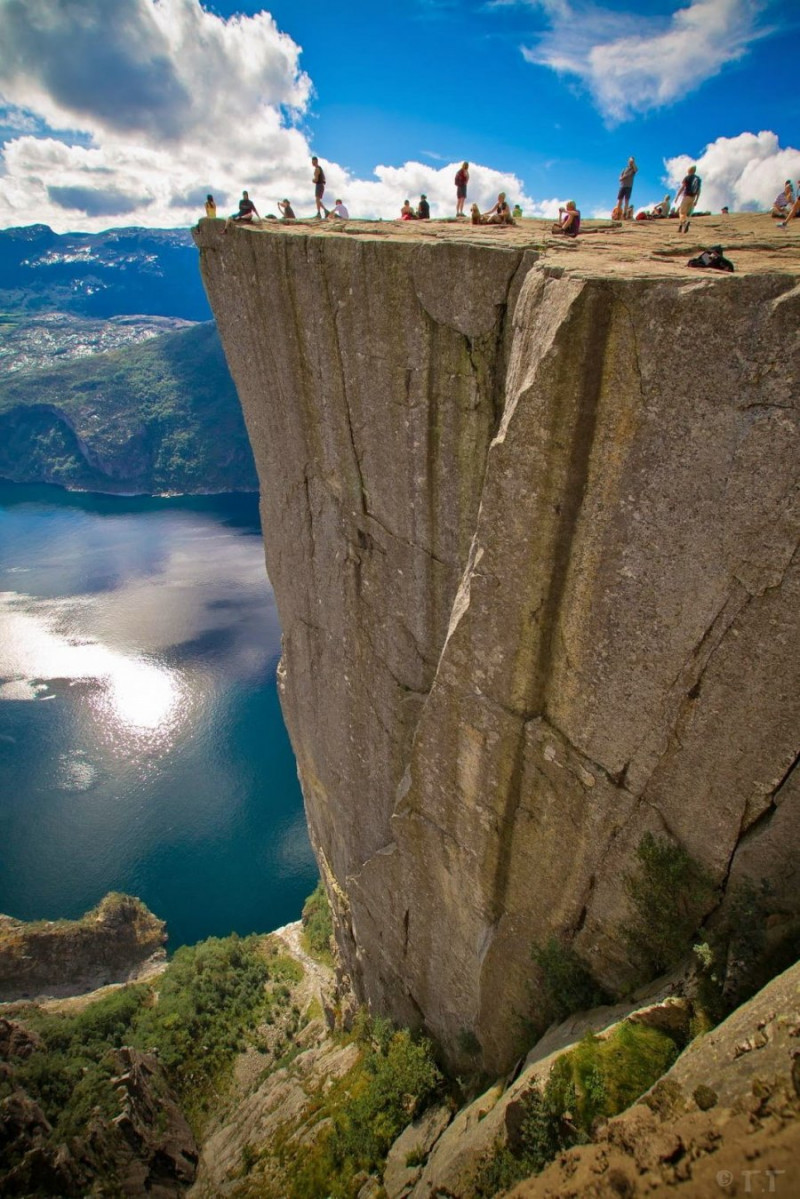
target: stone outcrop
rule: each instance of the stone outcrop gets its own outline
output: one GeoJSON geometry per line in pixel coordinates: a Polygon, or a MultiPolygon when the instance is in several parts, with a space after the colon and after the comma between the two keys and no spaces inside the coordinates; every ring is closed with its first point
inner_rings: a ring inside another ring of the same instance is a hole
{"type": "MultiPolygon", "coordinates": [[[[155,1056],[125,1047],[113,1052],[113,1062],[119,1073],[112,1081],[116,1091],[119,1111],[113,1116],[96,1109],[80,1137],[53,1144],[52,1127],[38,1105],[19,1087],[0,1100],[0,1187],[3,1195],[47,1195],[65,1197],[111,1193],[135,1199],[145,1194],[160,1199],[181,1196],[194,1180],[199,1153],[192,1131],[172,1095],[163,1068],[155,1056]]],[[[12,1080],[14,1052],[10,1052],[8,1069],[12,1080]]]]}
{"type": "Polygon", "coordinates": [[[166,926],[138,898],[111,892],[97,906],[78,920],[24,922],[0,914],[0,1001],[5,1002],[47,995],[57,997],[75,995],[112,983],[124,982],[136,977],[152,959],[164,960],[165,956],[166,926]]]}
{"type": "Polygon", "coordinates": [[[711,1033],[694,1041],[642,1102],[609,1122],[598,1134],[593,1144],[568,1151],[536,1178],[510,1192],[516,1199],[632,1199],[638,1196],[685,1196],[689,1199],[716,1199],[721,1195],[772,1194],[794,1196],[800,1188],[800,972],[797,965],[780,976],[711,1033]]]}
{"type": "Polygon", "coordinates": [[[204,221],[195,232],[206,285],[247,422],[260,477],[267,563],[283,626],[282,704],[298,762],[313,843],[335,908],[339,944],[358,995],[401,1022],[424,1023],[457,1064],[471,1033],[489,1070],[514,1060],[522,1016],[536,1015],[529,946],[552,932],[568,936],[606,987],[625,987],[629,971],[617,928],[625,913],[620,880],[647,830],[671,837],[701,861],[723,892],[729,880],[769,878],[779,919],[797,917],[800,834],[800,721],[798,452],[800,257],[778,241],[760,251],[744,218],[732,218],[726,243],[741,272],[723,278],[682,269],[693,247],[673,231],[610,231],[583,239],[587,248],[543,245],[539,230],[478,231],[452,226],[394,234],[385,227],[232,229],[204,221]]]}

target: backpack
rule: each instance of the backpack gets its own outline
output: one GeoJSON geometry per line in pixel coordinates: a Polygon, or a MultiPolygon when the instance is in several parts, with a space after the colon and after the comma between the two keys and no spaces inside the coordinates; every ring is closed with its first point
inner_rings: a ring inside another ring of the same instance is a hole
{"type": "Polygon", "coordinates": [[[685,190],[687,195],[694,196],[699,195],[701,187],[701,178],[695,174],[687,177],[687,184],[685,190]]]}
{"type": "Polygon", "coordinates": [[[454,182],[457,187],[462,186],[466,183],[465,174],[461,167],[456,173],[454,182]]]}
{"type": "Polygon", "coordinates": [[[718,246],[704,251],[698,256],[689,260],[687,264],[690,267],[714,269],[734,273],[734,265],[727,259],[723,255],[722,247],[718,246]]]}
{"type": "Polygon", "coordinates": [[[320,166],[319,173],[318,184],[324,187],[326,184],[326,180],[325,173],[320,166]]]}

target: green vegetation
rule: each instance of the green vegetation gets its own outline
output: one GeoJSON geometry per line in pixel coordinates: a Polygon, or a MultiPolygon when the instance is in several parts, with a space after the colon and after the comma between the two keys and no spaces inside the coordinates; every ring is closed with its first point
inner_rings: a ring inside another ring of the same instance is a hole
{"type": "Polygon", "coordinates": [[[10,373],[0,383],[0,475],[13,481],[49,482],[101,490],[184,491],[257,490],[257,479],[240,407],[214,325],[210,323],[151,339],[145,343],[27,372],[10,373]]]}
{"type": "Polygon", "coordinates": [[[321,1089],[306,1115],[314,1115],[320,1132],[316,1139],[303,1139],[302,1146],[290,1141],[291,1129],[265,1153],[280,1168],[280,1183],[259,1176],[239,1189],[235,1194],[263,1199],[318,1199],[323,1195],[335,1199],[350,1199],[354,1177],[380,1169],[395,1137],[441,1092],[443,1078],[435,1063],[430,1042],[404,1029],[396,1029],[386,1020],[371,1020],[363,1014],[357,1022],[356,1037],[363,1051],[358,1063],[324,1094],[321,1089]]]}
{"type": "Polygon", "coordinates": [[[325,965],[333,966],[332,946],[333,942],[333,928],[330,907],[326,891],[320,879],[314,891],[305,902],[302,913],[303,941],[307,952],[325,965]]]}
{"type": "Polygon", "coordinates": [[[620,932],[637,974],[637,981],[645,982],[677,965],[687,953],[693,935],[716,898],[713,882],[701,865],[682,847],[665,838],[658,838],[647,832],[641,841],[636,854],[637,862],[633,871],[624,877],[623,883],[629,904],[629,918],[620,932]]]}
{"type": "Polygon", "coordinates": [[[212,938],[193,947],[183,947],[177,951],[160,984],[157,1003],[142,1012],[133,1029],[132,1044],[145,1051],[156,1051],[174,1087],[179,1101],[190,1120],[202,1117],[210,1092],[221,1082],[236,1053],[245,1047],[245,1036],[269,1009],[270,1001],[265,989],[271,977],[268,960],[260,949],[260,938],[241,939],[235,935],[223,940],[212,938]]]}
{"type": "Polygon", "coordinates": [[[609,1118],[624,1110],[655,1083],[676,1058],[680,1048],[667,1033],[627,1020],[605,1039],[589,1034],[573,1049],[555,1062],[543,1091],[535,1086],[515,1105],[511,1105],[507,1114],[508,1144],[497,1147],[481,1168],[475,1190],[476,1199],[488,1199],[526,1177],[540,1172],[564,1149],[589,1140],[594,1123],[601,1117],[609,1118]]]}
{"type": "Polygon", "coordinates": [[[36,1009],[23,1012],[24,1025],[41,1037],[44,1046],[23,1060],[13,1059],[14,1075],[0,1077],[0,1098],[5,1098],[18,1085],[38,1102],[54,1129],[53,1144],[83,1132],[94,1108],[109,1119],[117,1113],[119,1104],[110,1081],[118,1071],[118,1063],[112,1051],[129,1042],[131,1029],[148,999],[149,989],[143,986],[132,986],[114,992],[74,1014],[48,1014],[36,1009]]]}
{"type": "Polygon", "coordinates": [[[541,994],[544,1000],[542,1018],[546,1024],[562,1021],[574,1012],[586,1010],[609,1002],[609,996],[595,980],[587,967],[572,947],[565,944],[553,935],[543,944],[533,944],[532,956],[540,971],[542,988],[541,994]]]}
{"type": "Polygon", "coordinates": [[[800,955],[800,928],[794,923],[775,933],[771,943],[768,934],[768,920],[773,911],[772,890],[765,879],[758,885],[747,879],[733,890],[725,905],[721,919],[707,932],[705,941],[693,946],[698,968],[698,1002],[700,1010],[696,1020],[697,1031],[702,1031],[727,1017],[732,1011],[750,998],[774,977],[796,961],[800,955]]]}
{"type": "Polygon", "coordinates": [[[120,1106],[111,1081],[120,1069],[114,1050],[126,1045],[157,1053],[177,1100],[194,1125],[201,1123],[214,1091],[224,1085],[235,1055],[252,1035],[258,1021],[268,1017],[272,1008],[289,1003],[288,981],[296,981],[303,969],[293,960],[268,949],[259,937],[241,938],[234,935],[223,940],[212,938],[193,947],[180,948],[155,986],[141,985],[122,988],[76,1012],[48,1013],[33,1007],[24,1010],[18,1018],[42,1039],[42,1047],[25,1059],[13,1059],[13,1074],[0,1078],[0,1100],[18,1085],[39,1103],[54,1128],[53,1144],[83,1132],[94,1108],[110,1119],[120,1106]]]}

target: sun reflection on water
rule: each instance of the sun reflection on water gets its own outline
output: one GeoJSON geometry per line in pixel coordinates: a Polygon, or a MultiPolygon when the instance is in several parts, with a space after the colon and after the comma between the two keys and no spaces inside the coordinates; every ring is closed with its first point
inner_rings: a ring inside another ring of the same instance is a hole
{"type": "Polygon", "coordinates": [[[173,728],[176,722],[183,690],[175,672],[147,660],[125,658],[120,655],[106,675],[106,683],[101,703],[107,713],[117,722],[132,732],[148,733],[158,729],[163,735],[173,728]]]}
{"type": "Polygon", "coordinates": [[[163,746],[173,740],[186,712],[189,687],[181,673],[157,657],[130,654],[77,631],[67,604],[53,605],[6,592],[0,595],[0,699],[39,700],[53,698],[60,685],[94,684],[90,708],[103,727],[106,741],[118,742],[121,738],[163,746]],[[22,600],[30,606],[22,608],[22,600]]]}

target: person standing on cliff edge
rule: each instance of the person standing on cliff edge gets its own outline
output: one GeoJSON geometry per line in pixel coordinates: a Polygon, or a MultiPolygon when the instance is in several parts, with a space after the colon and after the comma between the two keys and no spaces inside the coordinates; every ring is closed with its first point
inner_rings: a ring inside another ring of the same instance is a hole
{"type": "Polygon", "coordinates": [[[635,159],[631,156],[620,174],[619,180],[620,184],[618,195],[617,206],[621,211],[621,219],[630,219],[632,215],[632,208],[631,199],[634,177],[638,170],[635,159]]]}
{"type": "Polygon", "coordinates": [[[464,216],[464,207],[467,195],[467,186],[469,179],[469,163],[464,161],[455,176],[455,181],[457,200],[456,217],[464,216]]]}
{"type": "Polygon", "coordinates": [[[702,183],[700,176],[696,174],[696,166],[692,165],[688,169],[687,175],[683,179],[677,194],[675,203],[679,206],[679,219],[678,233],[688,232],[692,213],[700,195],[702,183]]]}
{"type": "Polygon", "coordinates": [[[316,214],[316,218],[328,217],[328,212],[323,203],[323,199],[326,183],[326,179],[324,171],[319,164],[318,158],[315,156],[310,160],[314,169],[313,174],[313,181],[315,190],[316,214]]]}

